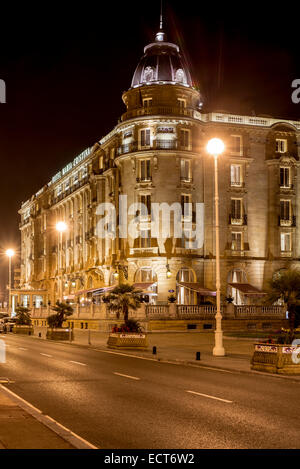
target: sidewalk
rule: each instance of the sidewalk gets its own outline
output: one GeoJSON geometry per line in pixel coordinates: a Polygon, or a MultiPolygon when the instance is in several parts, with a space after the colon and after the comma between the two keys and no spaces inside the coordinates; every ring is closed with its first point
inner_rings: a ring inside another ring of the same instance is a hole
{"type": "Polygon", "coordinates": [[[6,391],[0,388],[0,449],[74,449],[74,447],[64,439],[34,417],[24,410],[12,399],[6,395],[6,391]]]}
{"type": "MultiPolygon", "coordinates": [[[[270,374],[251,370],[251,359],[253,352],[255,343],[261,340],[253,338],[240,338],[224,335],[223,340],[225,351],[225,357],[215,357],[212,353],[214,345],[214,333],[210,332],[204,333],[194,332],[154,332],[148,333],[148,341],[149,347],[147,351],[123,350],[108,349],[106,345],[108,333],[100,333],[90,335],[90,346],[100,348],[114,352],[154,359],[161,361],[170,362],[221,369],[227,371],[240,372],[280,377],[300,381],[300,375],[293,376],[270,374]],[[200,360],[196,360],[196,353],[200,351],[200,360]],[[153,354],[153,347],[156,346],[156,354],[153,354]]],[[[76,345],[88,345],[87,336],[83,330],[81,335],[77,333],[77,339],[72,343],[76,345]]]]}

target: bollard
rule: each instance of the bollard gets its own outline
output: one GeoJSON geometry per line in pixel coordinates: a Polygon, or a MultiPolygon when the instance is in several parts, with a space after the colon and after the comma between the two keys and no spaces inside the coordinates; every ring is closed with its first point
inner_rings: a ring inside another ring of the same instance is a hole
{"type": "Polygon", "coordinates": [[[153,355],[156,355],[157,351],[157,347],[155,346],[153,346],[153,353],[152,351],[153,355]]]}
{"type": "Polygon", "coordinates": [[[200,360],[200,354],[201,356],[200,352],[196,352],[196,360],[200,360]]]}

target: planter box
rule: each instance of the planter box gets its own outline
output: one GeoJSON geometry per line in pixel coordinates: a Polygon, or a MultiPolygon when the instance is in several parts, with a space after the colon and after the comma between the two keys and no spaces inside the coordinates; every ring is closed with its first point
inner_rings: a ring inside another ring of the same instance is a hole
{"type": "MultiPolygon", "coordinates": [[[[70,340],[70,330],[68,329],[54,329],[48,328],[47,331],[46,335],[46,339],[53,340],[62,341],[66,341],[70,340]]],[[[71,340],[73,340],[73,330],[71,333],[71,340]]]]}
{"type": "Polygon", "coordinates": [[[141,350],[145,350],[148,348],[147,335],[143,333],[110,333],[108,339],[107,344],[108,348],[115,348],[119,349],[121,348],[128,349],[141,350]]]}
{"type": "Polygon", "coordinates": [[[34,335],[34,330],[32,326],[22,325],[14,325],[12,331],[13,333],[18,334],[30,335],[34,335]]]}
{"type": "Polygon", "coordinates": [[[300,374],[300,363],[295,363],[298,361],[295,352],[299,346],[272,344],[255,344],[254,354],[251,360],[251,369],[259,371],[282,374],[300,374]]]}

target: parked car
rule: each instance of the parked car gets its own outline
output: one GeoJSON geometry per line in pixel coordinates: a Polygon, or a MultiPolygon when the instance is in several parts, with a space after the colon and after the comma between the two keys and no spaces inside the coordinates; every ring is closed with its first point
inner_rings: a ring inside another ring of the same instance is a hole
{"type": "Polygon", "coordinates": [[[4,328],[6,331],[7,332],[12,332],[13,328],[16,322],[16,319],[14,318],[7,317],[2,319],[4,327],[4,328]]]}

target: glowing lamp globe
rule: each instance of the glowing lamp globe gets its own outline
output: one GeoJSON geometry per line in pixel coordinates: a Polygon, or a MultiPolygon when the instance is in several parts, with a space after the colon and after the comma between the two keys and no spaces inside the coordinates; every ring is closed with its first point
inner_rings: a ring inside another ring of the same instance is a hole
{"type": "Polygon", "coordinates": [[[59,232],[63,232],[67,230],[67,226],[65,222],[61,221],[57,223],[56,226],[56,230],[59,232]]]}
{"type": "Polygon", "coordinates": [[[214,156],[218,156],[224,152],[225,148],[225,146],[222,140],[217,138],[214,138],[210,140],[209,141],[206,148],[208,153],[214,156]]]}
{"type": "Polygon", "coordinates": [[[7,249],[6,251],[6,255],[9,257],[13,257],[15,253],[13,249],[7,249]]]}

